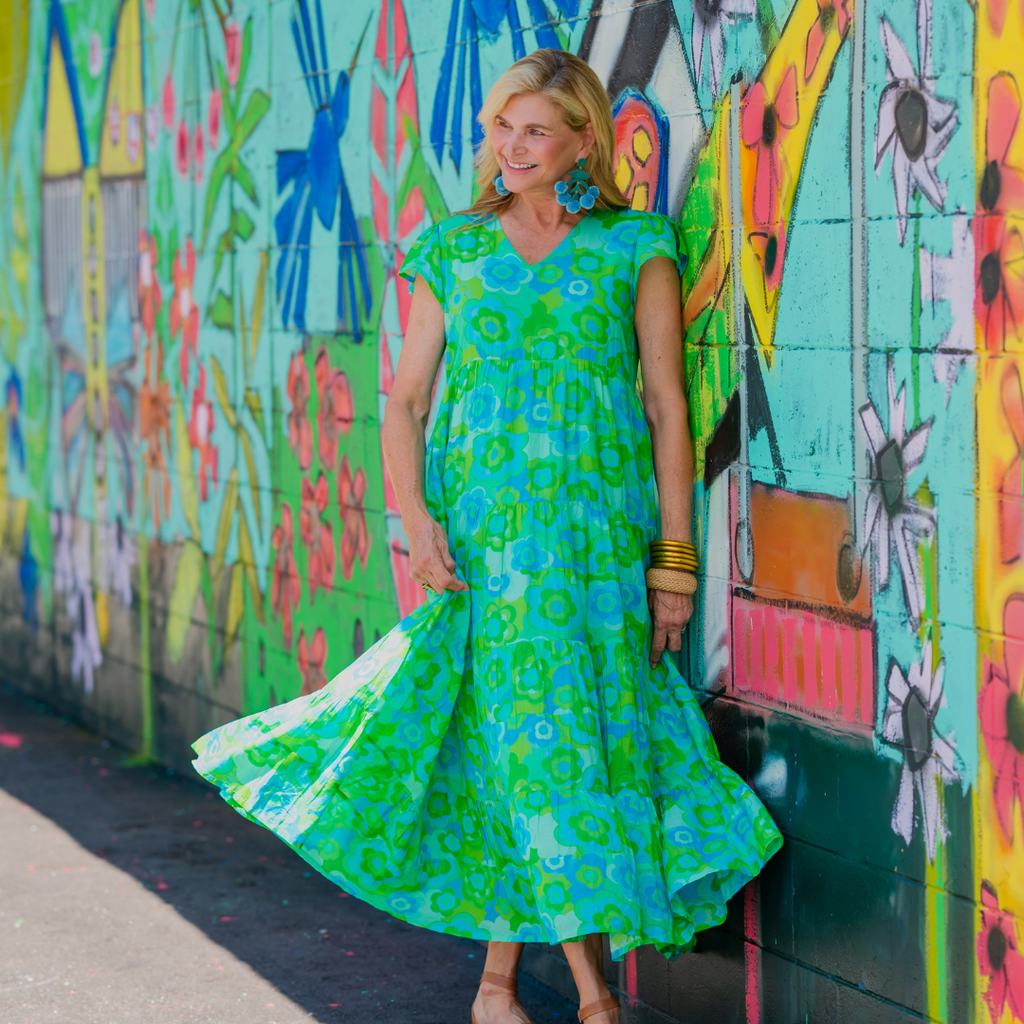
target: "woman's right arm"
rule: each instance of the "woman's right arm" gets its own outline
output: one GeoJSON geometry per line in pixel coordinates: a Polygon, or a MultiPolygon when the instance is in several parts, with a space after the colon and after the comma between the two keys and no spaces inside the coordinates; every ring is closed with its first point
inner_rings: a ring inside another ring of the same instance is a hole
{"type": "Polygon", "coordinates": [[[444,311],[425,279],[417,274],[407,328],[392,389],[386,403],[382,434],[383,453],[400,508],[403,527],[410,545],[410,577],[438,592],[445,590],[468,590],[468,585],[455,576],[456,565],[450,554],[445,531],[430,515],[425,502],[424,485],[425,432],[431,406],[431,393],[445,345],[444,311]]]}

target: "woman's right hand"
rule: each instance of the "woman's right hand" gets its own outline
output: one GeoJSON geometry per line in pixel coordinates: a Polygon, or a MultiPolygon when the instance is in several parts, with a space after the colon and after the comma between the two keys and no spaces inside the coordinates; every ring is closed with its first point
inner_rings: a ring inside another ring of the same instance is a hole
{"type": "Polygon", "coordinates": [[[441,525],[428,516],[424,516],[411,530],[406,529],[410,547],[410,578],[438,594],[445,590],[464,591],[469,589],[468,585],[455,575],[456,565],[450,554],[447,536],[441,525]]]}

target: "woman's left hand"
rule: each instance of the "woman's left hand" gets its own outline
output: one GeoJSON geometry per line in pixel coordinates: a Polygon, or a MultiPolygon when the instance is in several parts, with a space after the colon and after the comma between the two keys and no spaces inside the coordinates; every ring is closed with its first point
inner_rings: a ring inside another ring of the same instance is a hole
{"type": "Polygon", "coordinates": [[[652,668],[658,664],[664,650],[677,651],[681,650],[681,635],[693,612],[693,605],[691,596],[672,592],[648,589],[648,601],[653,627],[652,644],[650,654],[650,663],[652,668]]]}

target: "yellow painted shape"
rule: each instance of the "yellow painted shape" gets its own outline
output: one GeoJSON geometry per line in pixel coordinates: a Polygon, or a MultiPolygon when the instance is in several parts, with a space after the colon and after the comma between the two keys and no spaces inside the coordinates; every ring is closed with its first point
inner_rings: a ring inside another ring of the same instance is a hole
{"type": "Polygon", "coordinates": [[[109,604],[107,594],[98,589],[95,595],[95,616],[99,642],[102,648],[106,648],[109,638],[109,604]]]}
{"type": "Polygon", "coordinates": [[[632,146],[634,154],[641,165],[645,165],[653,151],[653,145],[650,137],[646,130],[642,127],[638,127],[634,132],[632,140],[632,146]]]}
{"type": "MultiPolygon", "coordinates": [[[[818,0],[797,0],[793,8],[777,46],[768,57],[759,79],[764,86],[769,100],[774,100],[789,68],[794,66],[798,95],[798,119],[795,127],[783,132],[777,150],[781,178],[777,210],[777,221],[787,226],[787,234],[791,234],[790,220],[803,161],[817,107],[825,91],[837,54],[844,41],[835,23],[827,34],[815,68],[809,80],[804,80],[805,53],[809,31],[820,15],[818,0]]],[[[757,148],[740,145],[740,156],[745,246],[742,251],[741,268],[749,306],[759,340],[768,351],[773,347],[779,287],[768,287],[758,253],[751,241],[751,235],[765,230],[755,225],[753,217],[753,196],[757,159],[757,148]]],[[[852,21],[854,0],[849,0],[848,8],[852,21]]],[[[724,161],[720,165],[724,170],[728,161],[724,161]]]]}
{"type": "Polygon", "coordinates": [[[3,28],[0,32],[0,162],[4,159],[9,150],[10,139],[21,102],[27,69],[30,19],[30,0],[5,0],[3,28]]]}
{"type": "Polygon", "coordinates": [[[632,180],[633,175],[632,168],[625,154],[621,154],[615,172],[614,180],[616,185],[623,194],[627,191],[632,180]]]}
{"type": "Polygon", "coordinates": [[[83,166],[83,160],[68,75],[69,71],[65,64],[55,31],[50,38],[50,59],[44,139],[43,178],[58,178],[81,173],[83,166]]]}
{"type": "MultiPolygon", "coordinates": [[[[1003,611],[1006,600],[1013,594],[1024,593],[1024,558],[1004,565],[1000,546],[999,491],[1003,477],[1018,452],[1004,409],[1002,389],[1008,374],[1012,391],[1014,367],[1024,381],[1024,357],[1018,353],[988,353],[983,324],[976,323],[976,347],[984,354],[979,358],[976,386],[976,411],[978,466],[975,587],[975,612],[978,641],[977,686],[985,686],[985,658],[1000,666],[1004,663],[1003,611]]],[[[981,881],[988,881],[995,887],[1002,910],[1012,913],[1018,922],[1024,921],[1024,832],[1020,804],[1014,808],[1012,837],[1008,843],[997,818],[993,796],[993,771],[979,723],[979,764],[974,803],[976,848],[974,900],[979,902],[981,881]]],[[[1020,55],[1024,50],[1024,16],[1018,3],[1006,4],[1002,30],[997,34],[992,24],[990,0],[979,0],[975,8],[974,127],[976,182],[980,182],[985,166],[989,83],[999,72],[1013,71],[1019,88],[1024,92],[1024,75],[1020,55]]],[[[990,982],[981,975],[974,960],[976,1023],[990,1024],[991,1018],[982,997],[990,982]]],[[[1006,160],[1011,166],[1024,167],[1024,125],[1018,124],[1006,160]]],[[[1024,231],[1024,210],[1009,211],[1024,231]]],[[[1018,924],[1018,942],[1024,941],[1024,925],[1018,924]]],[[[1014,678],[1010,683],[1020,692],[1022,681],[1014,678]]],[[[1002,1020],[1012,1019],[1008,1005],[1002,1020]]]]}
{"type": "Polygon", "coordinates": [[[144,119],[144,104],[142,82],[142,48],[139,0],[124,0],[118,17],[114,51],[110,62],[103,127],[100,143],[99,169],[104,177],[126,177],[143,175],[145,170],[144,119]]]}
{"type": "Polygon", "coordinates": [[[643,211],[648,209],[649,187],[646,182],[639,182],[636,187],[631,202],[631,209],[643,211]]]}
{"type": "MultiPolygon", "coordinates": [[[[106,326],[104,228],[99,175],[97,168],[91,166],[83,173],[82,204],[82,241],[83,245],[82,284],[83,319],[86,338],[86,366],[85,370],[87,399],[86,417],[90,430],[95,429],[97,409],[101,417],[101,429],[105,432],[109,424],[107,397],[107,378],[105,358],[105,330],[106,326]]],[[[97,497],[105,493],[97,477],[97,497]]]]}

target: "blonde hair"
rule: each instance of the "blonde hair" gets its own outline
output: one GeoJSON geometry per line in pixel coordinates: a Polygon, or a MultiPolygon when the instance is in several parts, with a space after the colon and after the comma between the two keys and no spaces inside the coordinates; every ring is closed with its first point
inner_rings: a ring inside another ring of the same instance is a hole
{"type": "Polygon", "coordinates": [[[478,198],[465,213],[484,216],[501,211],[512,201],[514,195],[500,196],[492,182],[500,173],[500,167],[490,144],[490,135],[495,119],[514,96],[525,94],[544,94],[559,108],[565,121],[574,132],[581,132],[589,121],[594,134],[595,144],[586,162],[586,169],[600,192],[594,207],[604,209],[628,207],[629,203],[614,181],[615,136],[610,102],[604,86],[589,65],[576,55],[550,48],[535,51],[515,63],[498,78],[483,104],[478,117],[485,136],[474,161],[477,170],[478,198]]]}

